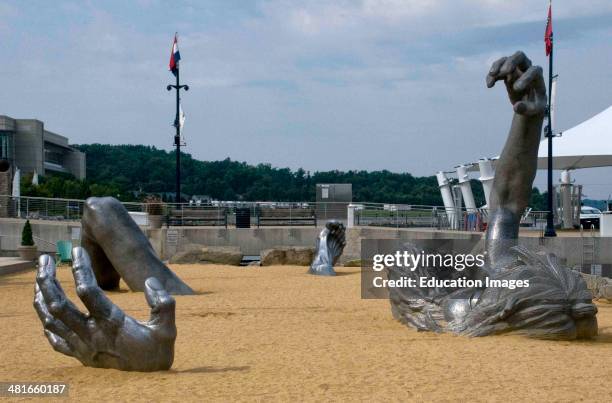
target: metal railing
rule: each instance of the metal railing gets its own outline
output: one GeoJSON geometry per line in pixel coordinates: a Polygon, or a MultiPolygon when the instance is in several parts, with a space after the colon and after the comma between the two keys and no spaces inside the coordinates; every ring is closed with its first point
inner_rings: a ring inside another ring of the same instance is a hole
{"type": "Polygon", "coordinates": [[[355,225],[364,226],[407,228],[428,228],[445,230],[484,231],[487,214],[486,209],[469,210],[458,208],[451,209],[437,206],[393,204],[361,203],[355,203],[355,225]]]}
{"type": "MultiPolygon", "coordinates": [[[[48,220],[62,221],[66,220],[71,221],[77,221],[81,219],[83,212],[84,200],[74,199],[51,198],[35,197],[16,197],[0,195],[0,217],[5,217],[48,220]]],[[[128,211],[141,212],[145,212],[143,203],[122,203],[128,211]]]]}
{"type": "MultiPolygon", "coordinates": [[[[236,226],[237,216],[244,218],[246,208],[249,213],[248,225],[253,226],[273,225],[277,226],[320,225],[331,219],[341,220],[347,225],[349,203],[343,202],[256,202],[234,201],[215,201],[208,203],[138,203],[126,202],[122,203],[133,216],[139,225],[150,225],[151,216],[160,216],[162,224],[175,226],[196,225],[236,226]]],[[[486,229],[487,209],[468,210],[463,209],[449,209],[437,206],[374,203],[350,203],[353,214],[353,225],[364,226],[406,228],[428,228],[446,230],[471,231],[482,231],[486,229]]],[[[80,221],[83,213],[85,200],[33,197],[16,197],[0,195],[0,217],[9,217],[27,219],[80,221]]],[[[546,212],[536,212],[527,210],[520,225],[539,228],[545,220],[546,212]]]]}
{"type": "MultiPolygon", "coordinates": [[[[235,225],[236,219],[236,210],[241,209],[248,209],[251,220],[251,224],[256,225],[264,216],[269,223],[296,225],[306,221],[309,216],[315,217],[319,220],[337,219],[346,220],[348,203],[320,202],[253,202],[231,201],[214,201],[210,203],[153,203],[121,202],[130,213],[143,213],[143,220],[141,224],[147,225],[148,220],[145,216],[162,216],[164,224],[179,225],[197,225],[214,221],[225,217],[228,225],[235,225]]],[[[66,220],[78,221],[82,218],[85,201],[77,199],[49,198],[24,196],[14,197],[0,194],[0,217],[4,217],[61,221],[66,220]]]]}

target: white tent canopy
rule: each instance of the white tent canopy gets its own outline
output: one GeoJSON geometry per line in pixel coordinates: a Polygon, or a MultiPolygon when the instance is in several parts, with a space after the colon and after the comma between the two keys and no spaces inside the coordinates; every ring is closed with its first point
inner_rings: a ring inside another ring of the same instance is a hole
{"type": "MultiPolygon", "coordinates": [[[[588,120],[574,127],[563,132],[561,136],[553,138],[553,170],[568,170],[612,166],[612,105],[606,109],[588,120]]],[[[543,138],[539,146],[538,161],[538,169],[547,169],[548,138],[543,138]]],[[[469,171],[478,171],[478,164],[473,164],[469,171]]],[[[492,158],[494,166],[499,157],[492,158]]]]}
{"type": "MultiPolygon", "coordinates": [[[[612,166],[612,105],[605,110],[586,121],[562,133],[561,137],[554,137],[553,142],[553,168],[561,170],[612,166]]],[[[538,158],[538,169],[547,169],[548,138],[544,138],[540,144],[538,158]]]]}

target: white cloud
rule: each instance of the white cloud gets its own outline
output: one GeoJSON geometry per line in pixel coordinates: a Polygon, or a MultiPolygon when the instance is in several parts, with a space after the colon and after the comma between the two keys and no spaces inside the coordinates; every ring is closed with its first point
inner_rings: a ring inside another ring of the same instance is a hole
{"type": "MultiPolygon", "coordinates": [[[[451,167],[456,163],[498,153],[504,139],[510,112],[503,89],[486,90],[483,79],[492,60],[522,48],[539,64],[545,64],[542,39],[547,3],[528,0],[424,0],[302,1],[272,0],[258,3],[254,10],[233,10],[247,2],[180,2],[171,7],[163,2],[145,1],[124,15],[124,6],[105,7],[105,3],[75,3],[47,21],[29,19],[46,15],[43,10],[37,14],[23,13],[25,20],[10,27],[18,32],[11,40],[13,63],[0,65],[0,73],[7,79],[6,93],[20,93],[20,97],[0,99],[0,113],[22,117],[33,116],[45,120],[50,129],[67,135],[75,142],[145,143],[170,148],[174,98],[164,87],[173,80],[167,69],[171,37],[180,21],[181,78],[193,88],[182,99],[189,121],[187,151],[202,159],[232,158],[309,169],[377,169],[404,170],[420,175],[451,167]],[[525,31],[525,24],[513,28],[511,24],[537,21],[539,28],[525,31]],[[423,159],[423,149],[437,151],[423,159]]],[[[597,67],[610,65],[612,32],[600,29],[577,34],[558,42],[558,70],[563,78],[559,122],[567,128],[611,101],[603,89],[612,84],[608,70],[597,67]]],[[[597,0],[587,1],[555,2],[555,17],[562,35],[565,17],[597,15],[612,11],[612,3],[597,0]]]]}
{"type": "Polygon", "coordinates": [[[10,21],[16,18],[18,14],[17,9],[10,5],[4,3],[0,3],[0,34],[9,34],[11,24],[10,21]]]}

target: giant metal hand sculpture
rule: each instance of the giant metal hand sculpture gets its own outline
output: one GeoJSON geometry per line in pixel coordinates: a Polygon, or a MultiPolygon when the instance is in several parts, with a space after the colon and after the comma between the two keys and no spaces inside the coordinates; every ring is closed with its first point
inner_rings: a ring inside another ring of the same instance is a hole
{"type": "Polygon", "coordinates": [[[40,256],[35,291],[34,306],[44,327],[44,332],[49,342],[56,351],[77,359],[85,366],[104,368],[112,368],[129,371],[150,371],[167,370],[172,366],[174,355],[174,343],[176,338],[175,315],[175,302],[156,278],[147,278],[145,285],[145,297],[151,309],[150,321],[142,323],[128,316],[108,298],[98,286],[92,271],[91,262],[86,252],[81,247],[73,248],[73,274],[77,293],[90,314],[83,314],[66,296],[55,276],[55,263],[49,255],[40,256]]]}
{"type": "Polygon", "coordinates": [[[122,278],[132,291],[145,291],[145,280],[150,277],[155,277],[170,294],[187,295],[193,294],[193,290],[183,282],[169,269],[160,260],[145,236],[120,202],[112,197],[90,198],[85,203],[82,221],[82,237],[81,244],[90,255],[95,276],[101,288],[107,290],[117,289],[122,278]]]}
{"type": "MultiPolygon", "coordinates": [[[[561,339],[589,338],[597,334],[596,306],[591,303],[592,296],[579,273],[559,267],[553,255],[533,253],[517,246],[520,218],[528,203],[537,166],[537,157],[546,102],[546,91],[541,68],[531,65],[531,61],[520,51],[511,56],[502,58],[494,63],[486,79],[489,89],[499,80],[504,80],[514,112],[510,133],[498,162],[491,197],[490,214],[485,244],[488,261],[483,271],[469,273],[459,272],[447,274],[453,277],[491,278],[498,280],[529,280],[531,286],[524,288],[465,288],[461,289],[393,288],[389,289],[393,315],[408,326],[421,330],[442,332],[446,331],[473,336],[478,336],[514,332],[538,338],[561,339]]],[[[396,267],[388,270],[389,279],[396,280],[402,277],[435,277],[440,275],[427,267],[419,267],[413,273],[396,267]]],[[[420,253],[414,249],[411,253],[420,253]]]]}
{"type": "Polygon", "coordinates": [[[316,275],[333,276],[336,274],[333,267],[341,255],[346,244],[345,235],[345,228],[343,224],[336,220],[331,220],[326,223],[326,227],[322,230],[317,239],[317,246],[314,259],[308,272],[316,275]]]}

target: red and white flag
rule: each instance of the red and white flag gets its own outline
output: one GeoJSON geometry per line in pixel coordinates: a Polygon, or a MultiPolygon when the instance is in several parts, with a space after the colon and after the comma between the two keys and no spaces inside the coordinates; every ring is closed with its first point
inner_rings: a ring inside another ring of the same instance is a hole
{"type": "Polygon", "coordinates": [[[552,3],[550,2],[549,6],[547,24],[545,34],[545,38],[546,56],[549,56],[551,54],[553,46],[553,37],[552,14],[552,3]]]}
{"type": "Polygon", "coordinates": [[[169,70],[176,76],[178,73],[179,66],[180,54],[178,47],[177,35],[175,34],[170,57],[169,66],[169,70]]]}

